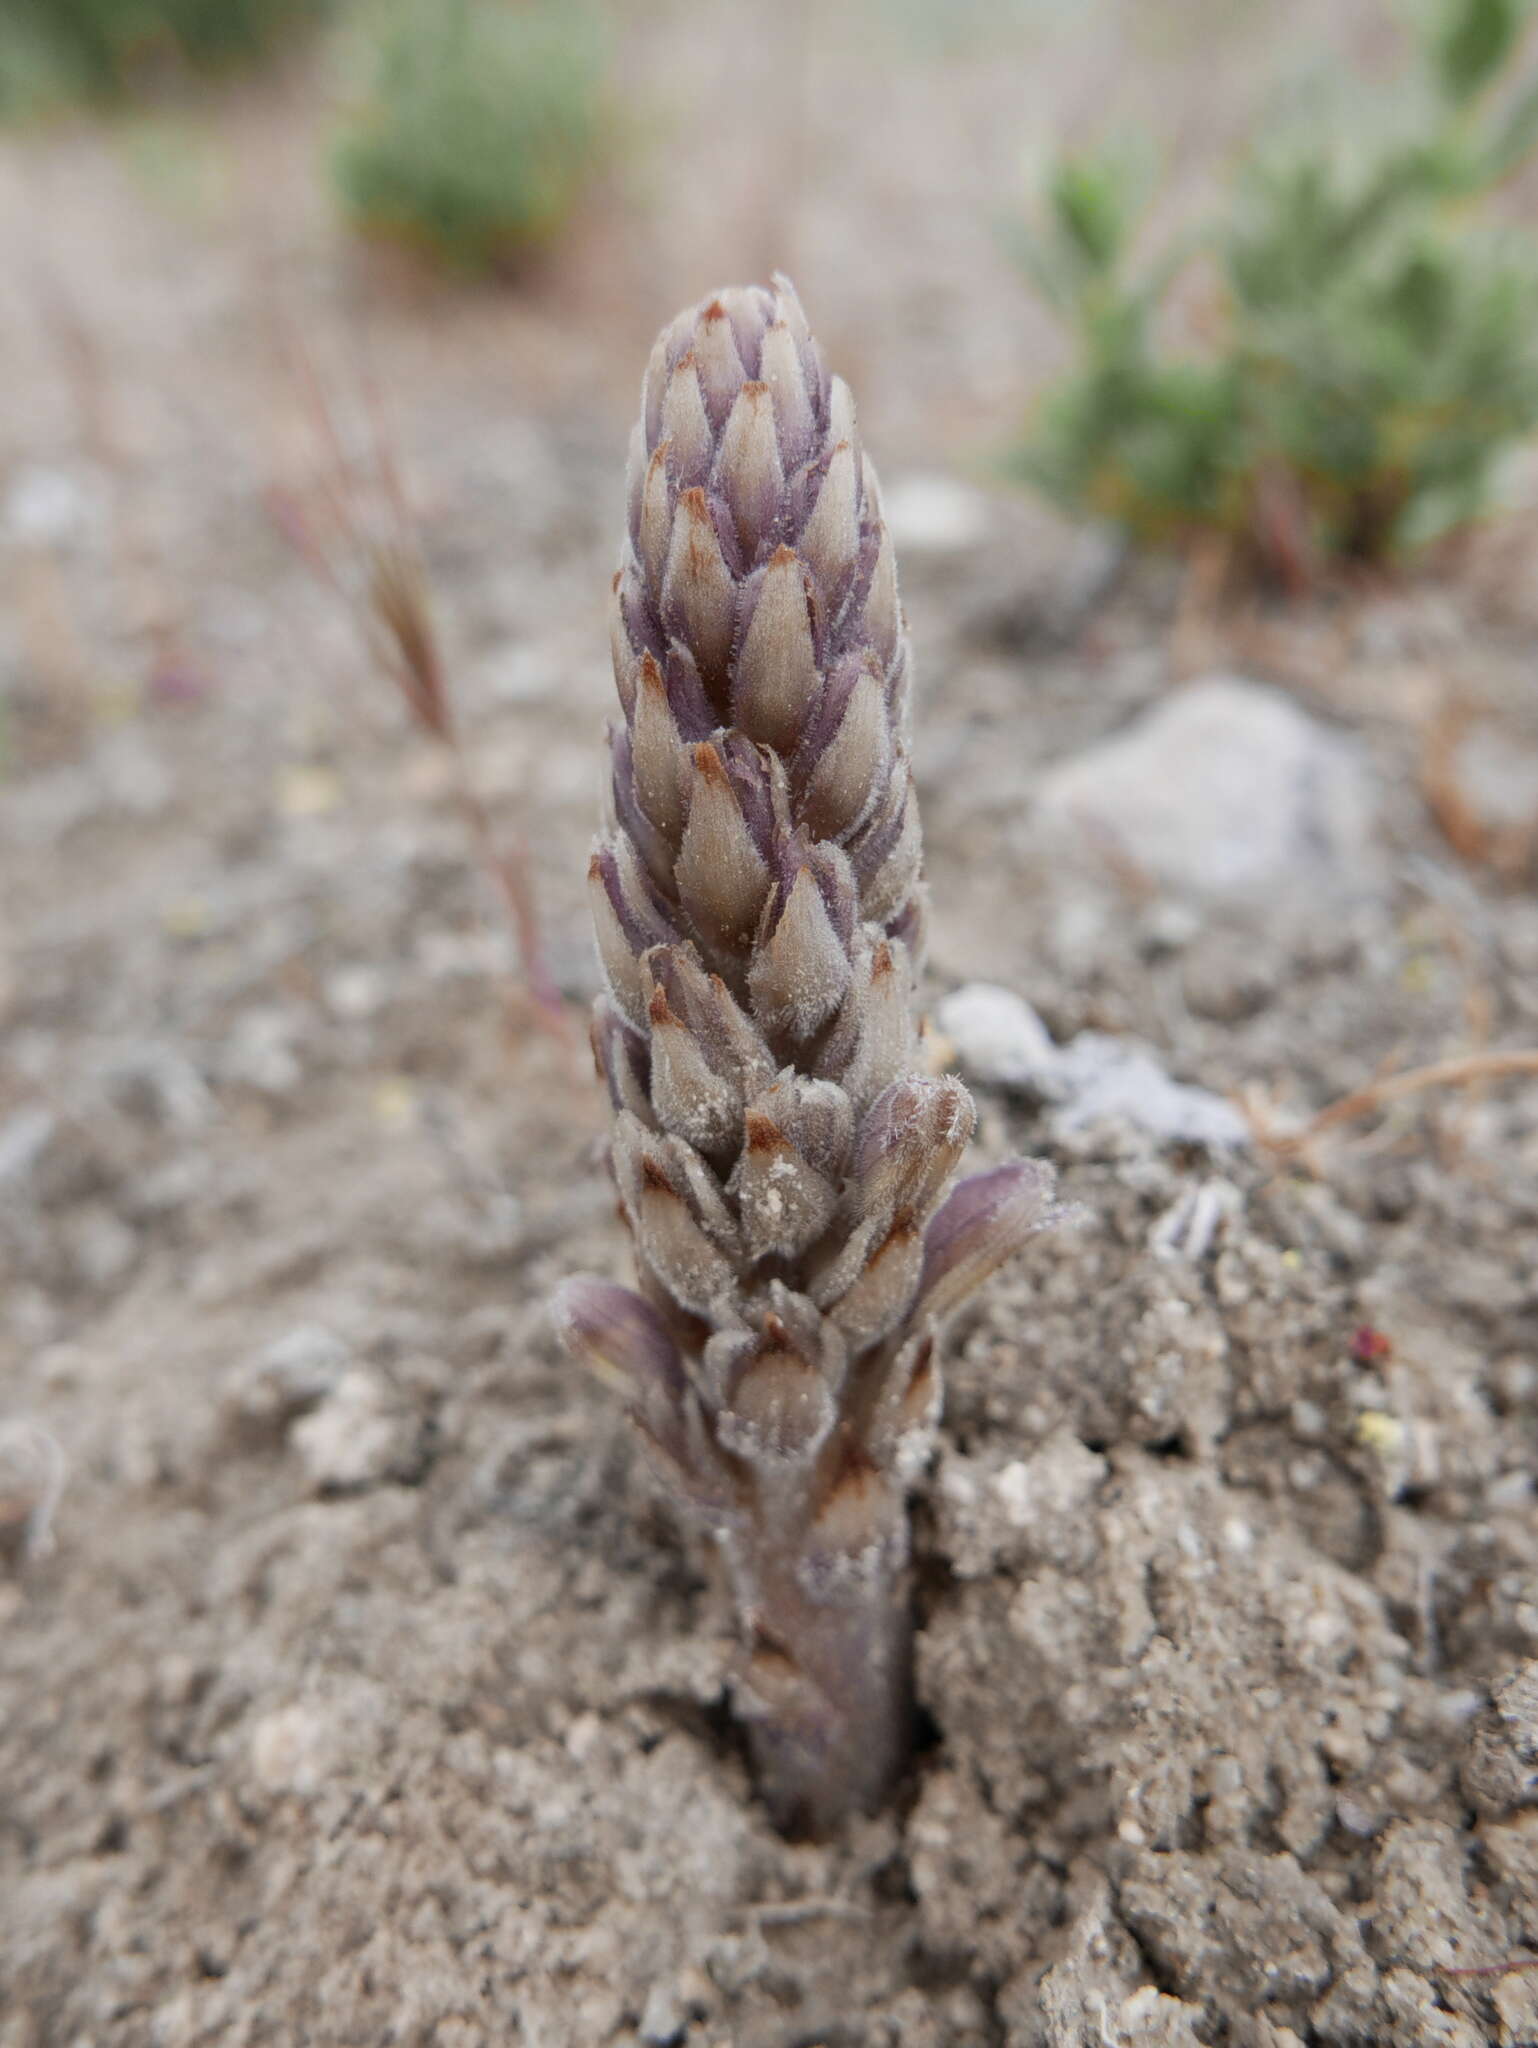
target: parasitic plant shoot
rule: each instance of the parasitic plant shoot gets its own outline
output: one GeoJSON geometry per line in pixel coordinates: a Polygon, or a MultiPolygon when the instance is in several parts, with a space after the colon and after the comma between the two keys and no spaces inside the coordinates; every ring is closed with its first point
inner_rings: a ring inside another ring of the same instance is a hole
{"type": "Polygon", "coordinates": [[[613,594],[613,662],[624,718],[611,728],[608,815],[590,865],[593,911],[607,988],[594,1007],[594,1051],[612,1103],[612,1165],[638,1268],[638,1291],[585,1277],[564,1284],[555,1317],[570,1351],[620,1386],[667,1495],[720,1543],[744,1637],[734,1692],[767,1803],[783,1828],[812,1833],[883,1800],[906,1758],[911,1714],[907,1497],[932,1443],[942,1392],[935,1333],[943,1318],[1054,1212],[1050,1169],[1021,1159],[947,1187],[972,1134],[975,1109],[960,1082],[919,1072],[912,994],[924,937],[921,841],[909,755],[910,657],[875,474],[860,445],[849,387],[828,372],[789,283],[724,291],[669,325],[651,355],[630,456],[628,532],[613,594]]]}

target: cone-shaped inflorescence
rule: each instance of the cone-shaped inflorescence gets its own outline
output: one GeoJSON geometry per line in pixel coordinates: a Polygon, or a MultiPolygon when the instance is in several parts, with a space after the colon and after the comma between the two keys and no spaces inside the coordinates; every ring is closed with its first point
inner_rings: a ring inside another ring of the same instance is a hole
{"type": "Polygon", "coordinates": [[[791,287],[729,290],[677,318],[653,349],[630,456],[628,533],[613,595],[613,657],[624,722],[611,727],[608,820],[590,863],[593,910],[608,989],[594,1008],[594,1050],[612,1102],[612,1163],[639,1270],[639,1292],[582,1278],[562,1289],[556,1316],[568,1346],[625,1388],[642,1438],[669,1494],[720,1538],[745,1635],[736,1691],[768,1802],[785,1827],[815,1830],[883,1798],[906,1754],[909,1712],[906,1490],[921,1468],[940,1408],[935,1325],[1052,1213],[1049,1170],[1022,1160],[945,1189],[974,1127],[972,1102],[956,1080],[917,1074],[911,998],[924,927],[920,837],[909,759],[909,654],[874,472],[861,450],[848,386],[829,375],[791,287]]]}

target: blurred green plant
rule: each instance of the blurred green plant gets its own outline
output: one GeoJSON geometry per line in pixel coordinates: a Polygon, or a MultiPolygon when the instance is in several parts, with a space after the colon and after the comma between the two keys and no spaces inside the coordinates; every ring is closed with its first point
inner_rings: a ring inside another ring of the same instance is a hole
{"type": "Polygon", "coordinates": [[[596,157],[605,51],[600,17],[580,0],[394,0],[376,20],[373,88],[337,141],[332,164],[343,204],[358,227],[418,246],[452,269],[473,273],[509,269],[554,239],[564,226],[596,157]]]}
{"type": "Polygon", "coordinates": [[[328,11],[328,0],[6,0],[0,15],[0,111],[8,115],[31,114],[73,101],[108,101],[126,96],[145,78],[159,78],[169,69],[209,70],[261,54],[283,33],[328,11]]]}
{"type": "Polygon", "coordinates": [[[1020,260],[1075,342],[1075,364],[1046,394],[1013,467],[1063,500],[1158,543],[1215,531],[1249,549],[1268,573],[1297,589],[1329,558],[1379,563],[1473,520],[1488,504],[1494,462],[1538,423],[1538,270],[1531,243],[1481,217],[1478,204],[1538,146],[1538,81],[1510,77],[1536,0],[1438,0],[1416,22],[1414,70],[1387,94],[1361,86],[1340,119],[1319,108],[1254,146],[1239,165],[1221,218],[1149,259],[1138,252],[1149,181],[1135,157],[1107,150],[1060,160],[1047,183],[1042,226],[1018,235],[1020,260]],[[1168,341],[1171,296],[1199,312],[1197,341],[1183,348],[1168,341]],[[1364,108],[1393,104],[1394,125],[1365,134],[1364,108]]]}

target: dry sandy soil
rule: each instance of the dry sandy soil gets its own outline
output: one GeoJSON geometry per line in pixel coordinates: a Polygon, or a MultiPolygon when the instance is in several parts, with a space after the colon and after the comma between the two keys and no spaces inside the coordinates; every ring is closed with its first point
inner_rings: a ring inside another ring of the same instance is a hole
{"type": "Polygon", "coordinates": [[[608,186],[570,249],[521,295],[445,295],[339,246],[313,180],[322,92],[311,72],[122,131],[7,142],[1,161],[6,747],[0,809],[0,2048],[287,2048],[287,2044],[702,2048],[1468,2047],[1538,2038],[1538,1426],[1538,1090],[1515,1082],[1418,1096],[1293,1155],[1159,1142],[1114,1115],[1075,1132],[1029,1096],[982,1088],[983,1151],[1047,1150],[1082,1209],[954,1330],[947,1435],[918,1507],[924,1744],[898,1809],[820,1847],[779,1841],[754,1803],[723,1703],[728,1625],[707,1572],[656,1502],[609,1401],[556,1355],[543,1304],[566,1272],[620,1269],[593,1087],[507,998],[512,952],[435,760],[360,656],[349,621],[281,543],[269,501],[317,452],[284,342],[301,333],[345,397],[366,351],[411,480],[476,772],[501,831],[530,841],[552,966],[577,1015],[595,985],[580,890],[608,692],[603,614],[629,405],[651,331],[681,302],[786,250],[891,486],[908,485],[905,593],[921,667],[919,758],[935,909],[931,999],[979,977],[1027,995],[1060,1042],[1088,1029],[1145,1040],[1169,1073],[1296,1123],[1382,1068],[1538,1043],[1538,909],[1519,834],[1455,851],[1426,801],[1425,729],[1451,693],[1475,707],[1470,800],[1496,807],[1538,755],[1532,548],[1519,529],[1412,589],[1365,591],[1293,616],[1181,609],[1179,579],[1008,498],[939,496],[923,478],[998,444],[1041,368],[1044,338],[990,234],[1034,123],[1111,103],[1245,117],[1273,54],[1258,15],[1182,5],[1153,38],[1132,7],[1088,9],[1070,37],[1033,8],[967,10],[976,37],[937,45],[909,11],[813,13],[802,47],[756,46],[751,17],[664,10],[629,52],[643,169],[608,186]],[[1216,667],[1284,690],[1355,764],[1355,831],[1249,892],[1181,889],[1042,826],[1053,773],[1216,667]],[[800,177],[776,184],[782,104],[729,92],[748,63],[795,83],[800,177]],[[66,1481],[49,1526],[23,1514],[58,1453],[66,1481]]]}

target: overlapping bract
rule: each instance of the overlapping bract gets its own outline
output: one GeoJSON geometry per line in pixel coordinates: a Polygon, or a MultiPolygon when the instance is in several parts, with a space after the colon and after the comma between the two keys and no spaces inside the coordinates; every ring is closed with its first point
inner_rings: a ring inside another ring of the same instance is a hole
{"type": "Polygon", "coordinates": [[[911,996],[924,930],[921,849],[909,756],[909,655],[875,474],[861,451],[848,387],[828,374],[790,286],[727,291],[673,322],[653,349],[630,457],[628,534],[613,596],[613,665],[625,719],[611,730],[608,815],[589,870],[595,923],[608,989],[595,1008],[594,1048],[612,1100],[612,1167],[635,1243],[641,1294],[592,1280],[567,1283],[557,1314],[570,1347],[630,1386],[634,1414],[672,1492],[721,1528],[754,1641],[740,1697],[770,1726],[769,1790],[783,1811],[868,1803],[892,1770],[896,1729],[870,1730],[860,1782],[833,1791],[852,1714],[850,1658],[865,1658],[890,1696],[901,1694],[903,1489],[920,1464],[940,1399],[930,1326],[1050,1214],[1048,1170],[1020,1161],[944,1193],[975,1120],[959,1082],[918,1076],[911,996]],[[833,1617],[852,1600],[868,1609],[857,1627],[833,1617]]]}

